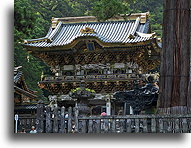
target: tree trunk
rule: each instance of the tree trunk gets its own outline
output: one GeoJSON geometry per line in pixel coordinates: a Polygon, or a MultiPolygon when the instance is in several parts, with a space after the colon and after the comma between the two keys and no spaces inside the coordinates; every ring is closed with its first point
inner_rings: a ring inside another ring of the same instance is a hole
{"type": "Polygon", "coordinates": [[[188,98],[189,75],[190,67],[190,21],[189,23],[190,15],[190,0],[164,0],[163,34],[163,47],[161,55],[160,83],[160,92],[158,106],[158,113],[163,114],[175,114],[188,113],[189,107],[190,98],[188,98]]]}

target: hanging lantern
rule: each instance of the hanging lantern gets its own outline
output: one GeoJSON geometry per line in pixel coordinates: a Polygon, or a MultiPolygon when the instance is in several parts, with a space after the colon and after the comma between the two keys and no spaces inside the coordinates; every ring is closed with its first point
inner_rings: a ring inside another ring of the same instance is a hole
{"type": "Polygon", "coordinates": [[[26,59],[27,57],[27,62],[30,62],[30,56],[28,54],[27,56],[26,59]]]}
{"type": "Polygon", "coordinates": [[[45,80],[44,79],[44,72],[42,70],[41,77],[41,81],[45,80]]]}

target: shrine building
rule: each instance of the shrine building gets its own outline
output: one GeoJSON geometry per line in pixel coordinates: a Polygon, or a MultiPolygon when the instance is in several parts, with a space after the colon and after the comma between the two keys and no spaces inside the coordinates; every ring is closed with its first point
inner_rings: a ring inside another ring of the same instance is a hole
{"type": "Polygon", "coordinates": [[[115,92],[130,90],[132,89],[135,81],[144,81],[147,74],[148,74],[160,64],[160,42],[155,33],[152,33],[149,16],[149,12],[145,13],[141,13],[131,14],[130,16],[122,15],[114,17],[104,22],[98,22],[95,16],[70,17],[58,18],[52,18],[52,24],[46,36],[42,38],[25,40],[24,41],[23,45],[30,54],[40,59],[49,66],[52,73],[51,75],[42,75],[39,87],[43,89],[48,90],[51,94],[50,98],[55,99],[55,97],[59,106],[72,107],[81,105],[87,107],[92,115],[100,114],[101,112],[105,112],[109,115],[117,114],[118,111],[125,109],[124,105],[116,100],[113,96],[115,92]],[[72,94],[81,90],[84,91],[90,96],[84,101],[80,101],[72,94]]]}
{"type": "Polygon", "coordinates": [[[14,114],[18,114],[22,116],[29,117],[31,117],[35,115],[36,114],[37,104],[38,99],[39,99],[35,91],[32,90],[28,88],[27,84],[26,84],[24,76],[22,70],[22,66],[19,66],[14,68],[14,114]]]}

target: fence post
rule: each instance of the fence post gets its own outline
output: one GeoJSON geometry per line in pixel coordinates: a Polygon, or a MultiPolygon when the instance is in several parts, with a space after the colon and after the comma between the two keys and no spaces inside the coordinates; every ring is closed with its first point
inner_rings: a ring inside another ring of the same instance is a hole
{"type": "Polygon", "coordinates": [[[52,129],[52,125],[51,122],[52,124],[51,117],[51,109],[48,105],[46,108],[46,133],[51,133],[52,129]]]}
{"type": "Polygon", "coordinates": [[[145,133],[149,132],[148,131],[147,118],[144,118],[143,121],[143,132],[145,133]]]}
{"type": "Polygon", "coordinates": [[[178,118],[176,119],[175,119],[174,132],[176,133],[180,133],[180,129],[179,120],[178,118]]]}
{"type": "Polygon", "coordinates": [[[88,129],[88,133],[92,133],[93,131],[93,120],[89,119],[88,129]]]}
{"type": "Polygon", "coordinates": [[[167,118],[168,124],[167,131],[168,133],[172,133],[173,131],[172,132],[174,121],[173,123],[173,119],[169,118],[168,120],[167,118]]]}
{"type": "Polygon", "coordinates": [[[74,108],[75,116],[74,114],[75,120],[75,133],[78,133],[78,118],[79,112],[78,107],[76,107],[74,108]]]}
{"type": "Polygon", "coordinates": [[[82,122],[82,133],[86,133],[87,128],[86,121],[88,120],[83,119],[82,122]]]}
{"type": "Polygon", "coordinates": [[[68,133],[71,133],[72,131],[72,107],[69,107],[68,110],[68,133]]]}
{"type": "Polygon", "coordinates": [[[184,118],[182,120],[182,130],[183,128],[182,132],[184,133],[187,133],[188,131],[188,127],[187,120],[188,119],[184,118]]]}
{"type": "Polygon", "coordinates": [[[65,121],[65,109],[64,105],[61,109],[61,117],[60,122],[61,120],[60,127],[61,125],[60,129],[60,133],[65,133],[65,126],[66,128],[65,124],[66,126],[65,121]]]}
{"type": "Polygon", "coordinates": [[[140,123],[138,118],[136,119],[135,120],[135,133],[139,133],[140,127],[140,123]]]}
{"type": "Polygon", "coordinates": [[[162,133],[164,132],[163,121],[163,119],[159,119],[159,132],[162,133]]]}
{"type": "Polygon", "coordinates": [[[120,133],[123,133],[125,129],[125,120],[124,119],[120,119],[120,133]]]}
{"type": "Polygon", "coordinates": [[[38,133],[42,133],[44,130],[44,122],[43,124],[44,116],[44,104],[42,100],[39,100],[37,106],[37,116],[36,125],[37,131],[38,133]]]}
{"type": "Polygon", "coordinates": [[[132,129],[131,127],[133,127],[131,125],[132,119],[128,118],[126,121],[126,131],[127,133],[131,133],[132,129]]]}
{"type": "Polygon", "coordinates": [[[112,120],[112,124],[111,129],[112,127],[112,133],[115,133],[116,131],[116,121],[114,117],[112,120]]]}
{"type": "Polygon", "coordinates": [[[156,118],[152,118],[151,121],[151,131],[152,133],[156,133],[157,132],[156,125],[156,118]]]}
{"type": "Polygon", "coordinates": [[[53,133],[58,133],[58,107],[55,107],[53,112],[54,116],[53,130],[53,133]]]}
{"type": "Polygon", "coordinates": [[[163,122],[163,133],[167,133],[168,131],[169,122],[168,118],[165,119],[164,117],[163,122]]]}
{"type": "Polygon", "coordinates": [[[96,122],[95,125],[96,133],[100,133],[101,131],[101,120],[99,119],[94,122],[96,122]]]}
{"type": "Polygon", "coordinates": [[[103,119],[103,129],[104,127],[103,131],[104,133],[108,133],[109,131],[109,119],[103,119]]]}
{"type": "Polygon", "coordinates": [[[30,119],[26,119],[26,129],[30,129],[31,128],[30,119]]]}

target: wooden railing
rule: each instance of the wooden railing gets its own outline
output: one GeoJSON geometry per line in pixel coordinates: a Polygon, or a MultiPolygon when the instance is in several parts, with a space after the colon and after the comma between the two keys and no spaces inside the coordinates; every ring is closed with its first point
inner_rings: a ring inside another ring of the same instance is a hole
{"type": "Polygon", "coordinates": [[[126,116],[119,116],[99,117],[84,117],[78,118],[78,122],[79,126],[76,130],[77,132],[82,133],[125,133],[123,132],[130,133],[190,133],[191,131],[191,115],[187,115],[181,116],[182,115],[172,116],[167,116],[147,115],[130,115],[126,116]]]}
{"type": "Polygon", "coordinates": [[[18,132],[21,132],[23,127],[25,129],[27,133],[30,131],[32,126],[36,126],[38,123],[36,117],[23,117],[19,115],[18,126],[18,132]]]}
{"type": "Polygon", "coordinates": [[[46,110],[41,107],[37,113],[37,118],[29,118],[19,117],[19,123],[18,127],[20,131],[24,127],[28,132],[33,124],[35,127],[36,125],[38,133],[191,133],[191,114],[183,115],[137,115],[115,116],[78,116],[78,111],[75,107],[73,112],[70,106],[66,114],[64,107],[60,108],[55,108],[52,112],[50,107],[46,107],[46,110]]]}
{"type": "Polygon", "coordinates": [[[138,76],[134,74],[109,74],[107,75],[92,75],[76,76],[61,76],[55,77],[57,76],[52,77],[54,76],[50,77],[45,77],[45,80],[44,78],[43,82],[50,81],[79,81],[84,80],[89,81],[94,80],[92,81],[97,80],[113,80],[111,79],[117,80],[132,79],[138,78],[138,76]]]}

